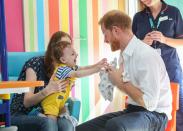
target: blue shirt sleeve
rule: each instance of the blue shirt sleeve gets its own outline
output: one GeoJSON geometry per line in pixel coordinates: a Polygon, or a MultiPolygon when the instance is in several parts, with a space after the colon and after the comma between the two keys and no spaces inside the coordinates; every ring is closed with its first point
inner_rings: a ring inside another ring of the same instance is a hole
{"type": "Polygon", "coordinates": [[[177,8],[176,21],[175,21],[176,23],[175,26],[176,24],[175,29],[175,37],[178,38],[183,38],[183,20],[180,12],[177,8]]]}

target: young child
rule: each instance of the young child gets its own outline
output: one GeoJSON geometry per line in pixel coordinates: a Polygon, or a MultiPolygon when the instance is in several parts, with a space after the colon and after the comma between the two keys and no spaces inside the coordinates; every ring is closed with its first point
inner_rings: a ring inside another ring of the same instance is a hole
{"type": "Polygon", "coordinates": [[[61,41],[57,43],[58,49],[57,53],[54,54],[56,59],[57,63],[55,63],[55,75],[56,73],[55,80],[66,79],[70,81],[69,84],[64,92],[60,92],[52,94],[46,97],[41,103],[43,110],[45,115],[55,120],[57,120],[57,118],[60,114],[60,112],[63,108],[67,99],[68,99],[69,95],[75,80],[75,78],[78,78],[90,75],[98,72],[104,67],[107,65],[107,60],[105,59],[103,59],[97,63],[93,65],[84,67],[79,67],[76,65],[77,59],[77,54],[74,49],[71,45],[71,43],[66,41],[61,41]]]}

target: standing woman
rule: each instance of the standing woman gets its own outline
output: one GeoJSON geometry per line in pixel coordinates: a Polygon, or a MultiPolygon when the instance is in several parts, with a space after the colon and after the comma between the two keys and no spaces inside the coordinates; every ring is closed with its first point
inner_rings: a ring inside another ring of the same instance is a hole
{"type": "Polygon", "coordinates": [[[133,21],[132,28],[133,32],[138,38],[142,40],[147,44],[156,49],[158,53],[162,56],[171,82],[175,82],[180,84],[180,90],[179,109],[177,113],[177,131],[181,131],[183,128],[183,76],[182,69],[181,67],[179,58],[175,47],[183,45],[183,21],[180,12],[176,7],[168,5],[162,0],[139,0],[141,7],[142,11],[139,12],[135,14],[133,21]]]}

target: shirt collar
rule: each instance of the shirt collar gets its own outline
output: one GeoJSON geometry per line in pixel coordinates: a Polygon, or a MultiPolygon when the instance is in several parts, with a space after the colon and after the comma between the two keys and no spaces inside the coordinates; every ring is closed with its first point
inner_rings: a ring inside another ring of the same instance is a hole
{"type": "Polygon", "coordinates": [[[130,41],[129,42],[127,46],[124,50],[124,51],[120,53],[124,56],[132,56],[133,53],[135,49],[136,45],[136,43],[137,39],[135,35],[134,35],[130,41]]]}

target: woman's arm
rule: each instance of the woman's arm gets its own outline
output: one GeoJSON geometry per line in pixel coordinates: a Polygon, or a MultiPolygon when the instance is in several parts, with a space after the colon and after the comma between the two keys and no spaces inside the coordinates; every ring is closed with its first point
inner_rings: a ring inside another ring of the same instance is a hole
{"type": "MultiPolygon", "coordinates": [[[[57,81],[53,81],[53,76],[54,78],[55,74],[53,74],[52,78],[51,78],[49,83],[43,90],[39,92],[34,94],[34,92],[35,88],[30,88],[30,92],[26,93],[25,92],[24,101],[24,106],[26,107],[30,107],[39,103],[47,96],[55,92],[59,92],[65,90],[66,85],[67,87],[68,81],[61,80],[57,81]]],[[[28,68],[26,71],[26,80],[29,81],[36,81],[37,79],[37,78],[36,74],[32,68],[28,68]]]]}
{"type": "Polygon", "coordinates": [[[168,45],[176,48],[176,47],[183,46],[183,39],[178,39],[170,38],[166,37],[165,39],[165,43],[168,45]]]}
{"type": "Polygon", "coordinates": [[[183,39],[179,39],[171,38],[164,36],[161,32],[157,31],[152,31],[150,34],[151,38],[156,41],[158,41],[162,43],[164,43],[170,46],[175,47],[182,46],[183,44],[183,39]]]}
{"type": "MultiPolygon", "coordinates": [[[[35,94],[34,93],[35,88],[30,88],[30,92],[26,93],[25,92],[24,101],[24,105],[25,107],[29,107],[37,104],[45,97],[43,94],[43,92],[39,92],[35,94]]],[[[32,68],[28,68],[26,71],[26,81],[36,81],[37,79],[37,78],[36,74],[32,68]]]]}

